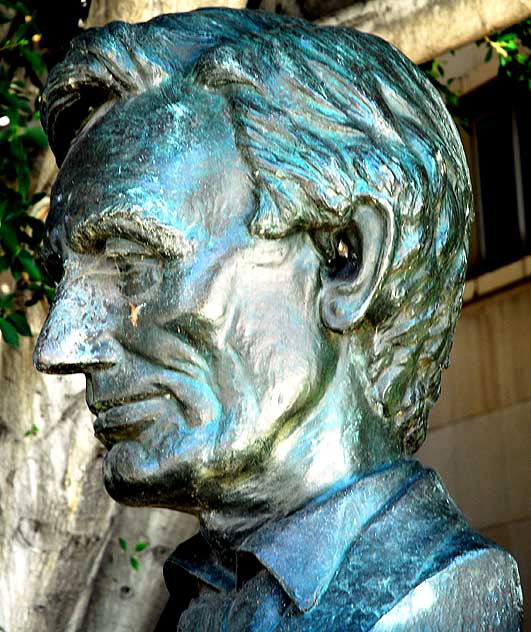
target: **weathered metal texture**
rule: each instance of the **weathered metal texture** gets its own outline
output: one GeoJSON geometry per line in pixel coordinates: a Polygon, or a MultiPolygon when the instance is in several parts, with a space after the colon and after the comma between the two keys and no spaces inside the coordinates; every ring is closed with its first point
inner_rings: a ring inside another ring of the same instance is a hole
{"type": "Polygon", "coordinates": [[[44,255],[58,283],[57,296],[37,343],[34,360],[40,371],[86,374],[87,404],[96,416],[95,433],[108,450],[102,466],[108,492],[123,504],[181,510],[199,517],[206,556],[215,559],[208,573],[194,572],[204,582],[195,603],[178,590],[164,615],[167,622],[184,610],[180,629],[223,630],[234,607],[238,610],[230,629],[290,629],[318,630],[333,620],[333,629],[379,629],[402,610],[408,630],[424,629],[413,592],[427,582],[440,629],[466,629],[467,620],[502,630],[517,629],[522,600],[514,560],[470,530],[434,475],[403,457],[423,443],[429,410],[438,396],[441,370],[447,363],[462,296],[471,210],[470,182],[459,136],[437,93],[414,65],[384,41],[350,29],[321,28],[303,21],[253,11],[209,10],[160,17],[144,25],[113,24],[78,37],[63,63],[52,72],[43,99],[42,119],[61,170],[52,193],[44,255]],[[469,608],[447,609],[443,584],[466,585],[476,598],[469,608]],[[294,582],[284,561],[291,555],[303,560],[314,554],[324,560],[294,582]],[[324,544],[308,550],[307,515],[324,544]],[[237,559],[233,595],[222,594],[237,559]],[[250,553],[255,561],[238,567],[239,551],[250,553]],[[300,587],[326,576],[317,593],[300,587]],[[348,514],[357,515],[359,532],[353,533],[348,514]],[[222,585],[211,583],[212,567],[222,585]],[[337,499],[347,489],[347,506],[337,499]],[[367,589],[356,596],[355,584],[367,589]]]}
{"type": "Polygon", "coordinates": [[[450,50],[456,49],[483,36],[505,28],[531,15],[531,0],[438,0],[369,0],[366,2],[354,4],[331,15],[325,16],[317,21],[323,24],[354,27],[377,35],[391,42],[417,64],[434,58],[450,50]]]}
{"type": "Polygon", "coordinates": [[[178,624],[169,625],[167,620],[159,629],[176,629],[181,632],[255,629],[256,622],[260,621],[260,630],[294,631],[304,630],[394,632],[401,630],[484,630],[503,632],[519,629],[521,600],[516,562],[500,548],[470,530],[462,515],[448,496],[436,474],[413,461],[403,461],[367,474],[334,493],[275,523],[266,525],[239,544],[234,559],[221,563],[200,534],[179,546],[165,565],[165,574],[177,616],[181,614],[178,624]],[[263,566],[257,573],[250,561],[249,553],[263,566]],[[187,600],[191,603],[185,611],[180,612],[187,600]],[[203,589],[197,592],[197,579],[203,589]]]}

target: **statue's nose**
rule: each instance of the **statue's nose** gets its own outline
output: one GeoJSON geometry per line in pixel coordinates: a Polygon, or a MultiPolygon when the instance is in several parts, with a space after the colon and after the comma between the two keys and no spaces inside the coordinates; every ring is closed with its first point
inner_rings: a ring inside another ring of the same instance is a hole
{"type": "Polygon", "coordinates": [[[66,288],[60,286],[55,300],[38,338],[33,355],[34,366],[40,371],[48,373],[66,373],[89,372],[96,369],[112,366],[116,361],[116,343],[109,334],[110,326],[110,315],[103,301],[98,300],[97,293],[82,282],[66,288]]]}

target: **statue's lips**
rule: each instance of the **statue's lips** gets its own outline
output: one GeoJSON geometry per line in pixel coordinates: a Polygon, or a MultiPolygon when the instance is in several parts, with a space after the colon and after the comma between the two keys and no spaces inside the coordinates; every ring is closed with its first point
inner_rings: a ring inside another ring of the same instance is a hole
{"type": "Polygon", "coordinates": [[[115,406],[98,415],[94,423],[94,431],[97,438],[108,448],[118,441],[132,439],[139,435],[145,428],[162,415],[167,414],[176,403],[169,395],[163,395],[115,406]]]}

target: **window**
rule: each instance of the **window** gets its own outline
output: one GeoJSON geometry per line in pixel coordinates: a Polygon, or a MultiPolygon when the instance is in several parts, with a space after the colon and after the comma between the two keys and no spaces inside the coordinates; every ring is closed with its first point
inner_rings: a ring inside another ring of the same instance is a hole
{"type": "Polygon", "coordinates": [[[517,260],[531,252],[531,123],[529,116],[531,97],[527,86],[521,88],[503,80],[495,79],[463,97],[460,101],[469,122],[467,129],[461,132],[470,167],[476,206],[476,218],[472,230],[468,277],[474,277],[517,260]]]}

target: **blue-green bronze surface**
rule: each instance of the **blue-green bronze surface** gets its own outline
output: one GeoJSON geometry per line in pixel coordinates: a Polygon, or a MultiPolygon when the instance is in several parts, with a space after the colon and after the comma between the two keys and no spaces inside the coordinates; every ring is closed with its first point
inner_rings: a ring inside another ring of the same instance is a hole
{"type": "Polygon", "coordinates": [[[117,501],[130,505],[172,508],[198,515],[202,533],[176,550],[164,569],[171,596],[157,629],[189,631],[373,630],[518,630],[522,600],[515,563],[509,555],[471,530],[434,473],[407,458],[424,440],[428,413],[438,395],[462,298],[471,212],[470,181],[459,136],[439,97],[416,67],[385,41],[350,29],[324,27],[260,12],[208,9],[189,14],[167,15],[139,25],[114,23],[76,38],[64,61],[51,72],[42,103],[42,120],[61,169],[52,193],[44,256],[58,283],[56,298],[36,346],[34,362],[39,371],[86,374],[88,406],[95,415],[95,434],[108,449],[103,468],[105,487],[117,501]]]}

